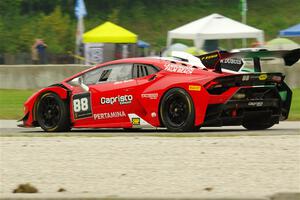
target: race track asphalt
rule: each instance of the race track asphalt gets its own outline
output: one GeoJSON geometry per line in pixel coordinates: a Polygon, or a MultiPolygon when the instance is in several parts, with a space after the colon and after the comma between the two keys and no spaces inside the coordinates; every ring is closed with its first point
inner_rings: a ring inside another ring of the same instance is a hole
{"type": "Polygon", "coordinates": [[[16,121],[0,121],[0,194],[10,194],[19,184],[30,183],[39,189],[40,194],[50,193],[56,195],[59,188],[65,188],[69,194],[89,194],[96,193],[104,196],[131,197],[199,197],[206,196],[211,198],[232,196],[255,197],[263,197],[280,192],[300,193],[300,122],[283,122],[268,130],[262,131],[248,131],[241,127],[202,128],[199,132],[187,133],[170,133],[163,129],[149,129],[137,132],[125,132],[120,129],[96,129],[74,130],[68,133],[45,133],[39,128],[30,129],[16,128],[16,121]]]}
{"type": "Polygon", "coordinates": [[[267,130],[257,131],[250,131],[241,126],[207,127],[202,127],[199,131],[195,132],[191,132],[185,133],[179,132],[175,133],[173,132],[169,132],[165,129],[144,129],[137,131],[125,131],[122,129],[74,129],[70,132],[64,133],[46,133],[40,128],[21,128],[16,126],[21,122],[17,122],[14,120],[0,120],[0,136],[29,136],[33,137],[42,136],[93,136],[97,137],[106,136],[168,136],[172,137],[183,136],[200,136],[235,136],[256,135],[260,135],[264,136],[271,135],[300,135],[300,121],[285,121],[275,125],[271,128],[267,130]]]}

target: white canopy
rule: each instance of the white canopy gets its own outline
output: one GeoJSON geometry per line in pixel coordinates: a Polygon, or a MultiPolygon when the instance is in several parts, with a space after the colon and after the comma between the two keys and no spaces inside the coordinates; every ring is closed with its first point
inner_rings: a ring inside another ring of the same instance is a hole
{"type": "Polygon", "coordinates": [[[187,39],[194,40],[194,45],[199,49],[201,49],[203,45],[205,40],[224,39],[252,38],[256,38],[259,43],[264,43],[264,32],[261,30],[252,27],[231,19],[218,14],[212,14],[210,15],[192,22],[172,30],[168,31],[167,46],[168,48],[172,43],[172,39],[187,39]]]}

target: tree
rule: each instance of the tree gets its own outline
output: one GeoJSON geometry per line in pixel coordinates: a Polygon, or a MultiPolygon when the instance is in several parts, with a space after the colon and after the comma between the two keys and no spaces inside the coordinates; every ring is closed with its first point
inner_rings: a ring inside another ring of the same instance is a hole
{"type": "Polygon", "coordinates": [[[60,7],[58,5],[50,15],[41,15],[40,19],[37,24],[38,28],[36,31],[36,35],[40,38],[44,39],[45,41],[48,45],[48,51],[52,52],[53,53],[65,53],[72,48],[73,44],[75,40],[74,32],[75,28],[71,22],[70,18],[68,14],[63,14],[60,7]]]}

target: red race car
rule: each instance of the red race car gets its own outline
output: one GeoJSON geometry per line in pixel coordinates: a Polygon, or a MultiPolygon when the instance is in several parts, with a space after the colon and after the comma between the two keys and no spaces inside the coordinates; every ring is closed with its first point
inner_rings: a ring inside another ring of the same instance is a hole
{"type": "Polygon", "coordinates": [[[264,51],[231,53],[223,51],[214,52],[197,57],[184,53],[173,52],[173,57],[139,58],[122,59],[101,64],[81,72],[58,83],[45,88],[32,95],[25,103],[23,122],[20,126],[27,127],[39,127],[48,132],[55,132],[68,131],[72,128],[118,128],[131,129],[149,127],[165,127],[170,131],[191,131],[206,126],[242,125],[246,128],[252,130],[267,129],[280,121],[288,118],[291,101],[292,92],[283,80],[284,76],[280,73],[261,73],[260,57],[280,57],[284,59],[286,65],[292,65],[300,59],[300,48],[290,51],[264,51]],[[254,64],[253,70],[245,68],[242,58],[252,59],[254,64]]]}

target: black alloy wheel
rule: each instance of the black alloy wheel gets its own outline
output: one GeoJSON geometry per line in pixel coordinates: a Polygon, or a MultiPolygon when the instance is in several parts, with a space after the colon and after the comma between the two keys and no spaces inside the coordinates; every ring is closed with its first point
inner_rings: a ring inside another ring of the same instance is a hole
{"type": "Polygon", "coordinates": [[[62,100],[59,96],[53,93],[46,93],[42,95],[37,104],[36,117],[39,124],[42,129],[48,132],[56,132],[69,131],[70,129],[70,119],[68,110],[68,104],[62,100]]]}
{"type": "Polygon", "coordinates": [[[169,131],[177,132],[178,131],[190,131],[195,130],[194,122],[195,118],[195,114],[194,107],[192,99],[188,93],[183,89],[179,88],[174,88],[170,90],[164,95],[164,96],[161,101],[160,112],[161,121],[169,131]]]}

